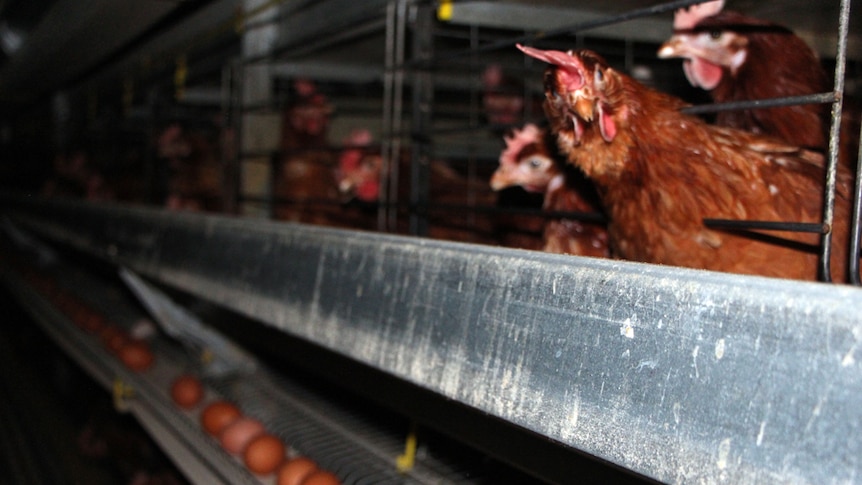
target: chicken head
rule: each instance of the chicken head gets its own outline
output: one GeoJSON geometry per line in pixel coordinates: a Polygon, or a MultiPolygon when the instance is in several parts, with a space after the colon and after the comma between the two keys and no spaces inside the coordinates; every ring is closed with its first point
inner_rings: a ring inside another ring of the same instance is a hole
{"type": "Polygon", "coordinates": [[[544,108],[561,152],[569,154],[569,162],[579,166],[590,178],[611,170],[620,170],[623,157],[615,155],[599,161],[594,157],[571,158],[577,154],[589,152],[594,144],[599,144],[595,148],[600,149],[602,145],[613,144],[624,126],[628,124],[629,108],[624,99],[623,85],[619,73],[612,69],[601,56],[591,50],[570,51],[566,52],[540,49],[519,45],[519,49],[526,54],[551,64],[545,75],[545,86],[546,96],[544,108]],[[582,150],[572,150],[577,147],[582,150]]]}
{"type": "Polygon", "coordinates": [[[748,48],[749,39],[744,33],[755,29],[755,25],[745,25],[727,21],[738,14],[728,12],[704,19],[692,28],[683,30],[676,30],[673,36],[659,48],[658,58],[682,58],[684,72],[688,80],[693,86],[708,90],[714,90],[726,75],[735,76],[748,57],[748,48]]]}
{"type": "Polygon", "coordinates": [[[531,193],[544,193],[547,189],[549,184],[559,171],[553,158],[548,152],[544,141],[545,133],[535,124],[529,123],[521,129],[514,129],[503,138],[507,146],[500,155],[500,165],[492,176],[490,184],[493,190],[498,191],[509,187],[518,186],[531,193]]]}
{"type": "Polygon", "coordinates": [[[382,160],[381,155],[370,150],[373,135],[366,129],[359,129],[353,131],[344,141],[345,149],[340,153],[337,174],[339,191],[345,196],[354,197],[363,202],[377,202],[380,194],[380,179],[382,167],[382,160]]]}

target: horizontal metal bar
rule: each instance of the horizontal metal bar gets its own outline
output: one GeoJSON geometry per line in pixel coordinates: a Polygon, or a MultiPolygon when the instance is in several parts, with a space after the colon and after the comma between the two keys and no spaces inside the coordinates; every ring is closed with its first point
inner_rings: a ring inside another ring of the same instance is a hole
{"type": "Polygon", "coordinates": [[[540,209],[513,207],[506,207],[475,205],[476,206],[448,204],[433,204],[427,208],[428,212],[433,212],[437,211],[450,214],[454,211],[463,212],[470,212],[487,214],[523,215],[546,219],[568,219],[586,222],[597,223],[607,223],[608,219],[604,214],[596,212],[560,211],[555,211],[540,209]]]}
{"type": "Polygon", "coordinates": [[[807,95],[762,99],[732,102],[708,104],[693,106],[684,108],[680,111],[690,114],[698,114],[737,110],[780,107],[804,104],[819,104],[832,103],[835,99],[835,93],[830,92],[807,95]]]}
{"type": "Polygon", "coordinates": [[[242,60],[246,64],[267,62],[276,57],[291,58],[312,54],[321,50],[339,46],[369,34],[382,31],[385,27],[385,22],[380,14],[385,6],[385,0],[375,0],[358,3],[350,0],[328,0],[324,1],[311,2],[309,7],[282,17],[273,19],[269,22],[257,22],[254,27],[277,25],[279,34],[277,45],[260,55],[248,56],[242,60]]]}
{"type": "Polygon", "coordinates": [[[849,483],[862,476],[862,440],[855,427],[862,419],[862,288],[745,276],[593,258],[586,258],[244,219],[2,196],[0,210],[15,222],[56,242],[68,244],[327,348],[403,380],[638,473],[663,481],[678,483],[849,483]]]}
{"type": "Polygon", "coordinates": [[[774,221],[760,221],[738,220],[716,219],[704,219],[703,222],[707,227],[716,228],[740,230],[756,230],[779,231],[804,232],[821,234],[827,231],[823,224],[813,223],[805,223],[774,221]]]}

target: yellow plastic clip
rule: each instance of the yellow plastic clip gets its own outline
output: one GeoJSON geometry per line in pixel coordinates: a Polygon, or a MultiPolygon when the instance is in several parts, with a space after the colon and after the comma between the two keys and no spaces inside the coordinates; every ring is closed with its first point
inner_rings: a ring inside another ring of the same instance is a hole
{"type": "Polygon", "coordinates": [[[438,20],[443,21],[448,21],[452,19],[453,9],[452,0],[441,0],[438,7],[437,14],[438,20]]]}
{"type": "Polygon", "coordinates": [[[119,377],[115,377],[113,384],[113,401],[115,409],[120,412],[125,412],[129,410],[128,400],[134,396],[134,389],[126,384],[119,377]]]}
{"type": "Polygon", "coordinates": [[[412,423],[406,440],[404,453],[396,458],[396,465],[397,469],[401,474],[411,470],[413,468],[415,461],[417,446],[417,431],[415,423],[412,423]]]}
{"type": "Polygon", "coordinates": [[[185,94],[185,90],[188,73],[187,59],[185,55],[177,57],[174,76],[175,97],[177,100],[181,100],[185,94]]]}
{"type": "Polygon", "coordinates": [[[209,348],[205,348],[201,353],[200,358],[202,364],[204,365],[208,365],[213,362],[214,358],[214,354],[209,348]]]}

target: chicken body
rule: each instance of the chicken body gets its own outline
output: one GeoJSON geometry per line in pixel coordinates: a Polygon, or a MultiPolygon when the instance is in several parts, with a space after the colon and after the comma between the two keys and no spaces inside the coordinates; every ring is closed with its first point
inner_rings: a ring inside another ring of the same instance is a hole
{"type": "Polygon", "coordinates": [[[408,151],[403,151],[396,166],[387,168],[394,173],[387,173],[380,147],[373,145],[370,133],[357,130],[347,139],[347,147],[340,156],[337,175],[339,189],[344,197],[353,198],[364,204],[394,204],[398,210],[396,227],[390,229],[405,235],[410,232],[407,221],[410,210],[425,211],[429,219],[428,238],[490,244],[496,242],[493,237],[493,225],[491,219],[469,212],[470,207],[487,207],[493,204],[493,194],[487,185],[468,179],[444,161],[436,160],[429,163],[429,196],[426,207],[410,207],[411,185],[411,161],[408,151]],[[397,187],[394,196],[383,192],[381,182],[384,176],[391,183],[395,183],[397,187]]]}
{"type": "MultiPolygon", "coordinates": [[[[592,184],[574,167],[567,168],[558,160],[546,139],[546,132],[531,123],[516,131],[505,138],[507,147],[501,154],[500,165],[491,178],[491,188],[496,191],[513,186],[520,186],[526,191],[544,194],[543,210],[550,212],[570,212],[595,213],[599,211],[598,199],[592,184]]],[[[599,257],[608,257],[607,231],[603,223],[591,222],[555,216],[543,223],[542,250],[549,252],[599,257]]]]}
{"type": "Polygon", "coordinates": [[[275,218],[280,220],[346,228],[373,229],[373,218],[360,208],[344,204],[338,186],[336,156],[328,140],[330,119],[334,110],[325,96],[318,92],[313,82],[300,79],[295,82],[296,101],[283,112],[282,121],[281,160],[276,169],[273,190],[276,200],[274,211],[275,218]]]}
{"type": "Polygon", "coordinates": [[[202,211],[220,211],[224,208],[223,191],[223,170],[214,145],[210,139],[202,133],[184,128],[178,124],[171,124],[160,134],[157,144],[157,155],[163,159],[168,169],[167,192],[164,205],[171,210],[202,211]]]}
{"type": "MultiPolygon", "coordinates": [[[[518,46],[525,53],[553,65],[545,73],[546,100],[544,107],[562,154],[596,183],[608,217],[611,251],[617,257],[639,261],[739,273],[812,280],[818,278],[817,234],[778,232],[766,234],[749,234],[711,229],[703,225],[704,218],[765,221],[820,222],[822,212],[823,156],[781,143],[776,139],[740,130],[710,125],[698,118],[678,112],[685,102],[651,89],[612,68],[597,54],[587,50],[576,52],[545,51],[518,46]]],[[[835,211],[831,269],[834,279],[844,281],[846,270],[849,177],[843,172],[839,174],[835,211]]]]}
{"type": "Polygon", "coordinates": [[[503,126],[515,124],[522,120],[525,102],[523,93],[525,89],[519,83],[505,75],[501,66],[497,64],[491,64],[482,72],[483,92],[482,100],[485,114],[490,124],[497,126],[503,126]]]}
{"type": "MultiPolygon", "coordinates": [[[[721,103],[806,95],[830,91],[828,77],[815,52],[799,37],[785,27],[731,11],[717,12],[698,19],[693,7],[691,12],[678,12],[673,36],[660,47],[658,54],[661,58],[683,57],[685,74],[691,84],[709,91],[715,102],[721,103]]],[[[716,124],[774,136],[790,144],[823,151],[827,148],[828,105],[823,104],[805,104],[783,107],[722,111],[716,115],[716,124]]]]}

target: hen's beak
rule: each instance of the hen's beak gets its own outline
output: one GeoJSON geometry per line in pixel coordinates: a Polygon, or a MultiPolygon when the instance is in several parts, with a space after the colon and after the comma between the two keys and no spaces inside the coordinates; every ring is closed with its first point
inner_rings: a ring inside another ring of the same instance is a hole
{"type": "Polygon", "coordinates": [[[574,110],[577,115],[586,122],[590,122],[593,120],[595,113],[595,98],[578,95],[574,104],[574,110]]]}
{"type": "Polygon", "coordinates": [[[665,59],[677,57],[685,57],[682,39],[678,36],[674,35],[659,48],[657,55],[660,58],[665,59]]]}
{"type": "Polygon", "coordinates": [[[501,167],[496,170],[492,176],[490,183],[491,188],[495,191],[499,191],[508,187],[512,185],[509,174],[508,175],[508,170],[505,170],[501,167]]]}
{"type": "Polygon", "coordinates": [[[697,58],[706,59],[715,62],[717,61],[715,51],[705,46],[694,37],[687,34],[674,34],[661,46],[657,52],[657,57],[664,59],[676,58],[691,59],[697,58]]]}
{"type": "Polygon", "coordinates": [[[346,194],[352,192],[355,186],[355,181],[348,177],[341,180],[339,184],[339,190],[342,194],[346,194]]]}

